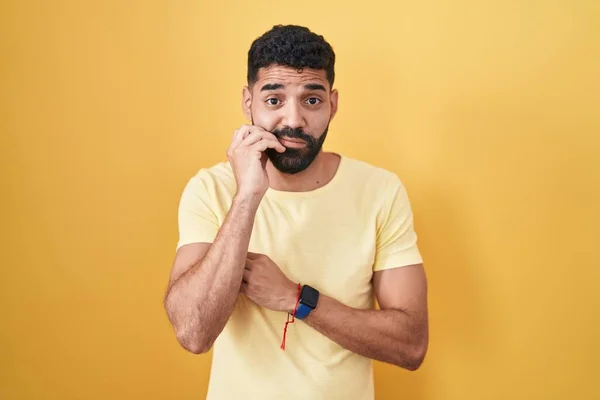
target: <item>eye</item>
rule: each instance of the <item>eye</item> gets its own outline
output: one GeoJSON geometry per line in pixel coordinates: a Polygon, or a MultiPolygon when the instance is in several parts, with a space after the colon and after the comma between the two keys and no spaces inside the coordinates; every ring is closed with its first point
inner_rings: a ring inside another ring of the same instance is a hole
{"type": "Polygon", "coordinates": [[[307,99],[308,104],[313,105],[318,105],[321,101],[320,99],[313,97],[307,99]]]}
{"type": "Polygon", "coordinates": [[[270,98],[266,100],[266,103],[271,106],[275,106],[279,104],[279,99],[275,98],[270,98]]]}

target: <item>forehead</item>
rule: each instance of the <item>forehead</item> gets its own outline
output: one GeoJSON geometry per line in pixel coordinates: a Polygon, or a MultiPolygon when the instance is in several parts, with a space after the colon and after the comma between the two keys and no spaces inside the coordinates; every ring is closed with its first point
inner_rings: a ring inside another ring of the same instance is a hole
{"type": "Polygon", "coordinates": [[[309,83],[319,83],[328,88],[329,84],[326,75],[326,71],[307,68],[301,69],[296,69],[284,66],[275,65],[268,67],[260,68],[257,75],[257,79],[255,86],[259,91],[261,86],[267,83],[277,83],[284,84],[286,87],[291,86],[303,85],[309,83]]]}

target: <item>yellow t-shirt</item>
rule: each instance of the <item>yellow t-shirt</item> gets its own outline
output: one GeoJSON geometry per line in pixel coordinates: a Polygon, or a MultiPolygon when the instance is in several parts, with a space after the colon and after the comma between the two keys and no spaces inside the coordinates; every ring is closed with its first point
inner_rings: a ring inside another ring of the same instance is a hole
{"type": "MultiPolygon", "coordinates": [[[[348,306],[361,309],[373,308],[372,274],[376,271],[421,263],[409,200],[400,179],[393,173],[341,154],[341,161],[334,178],[325,186],[309,192],[286,192],[269,189],[259,205],[248,251],[267,254],[292,281],[307,284],[348,306]]],[[[343,348],[299,319],[289,325],[285,351],[280,349],[286,313],[266,310],[240,295],[229,321],[213,346],[213,358],[207,400],[294,400],[369,400],[374,398],[371,360],[343,348]]],[[[225,218],[235,193],[236,184],[229,162],[224,162],[200,170],[188,183],[182,194],[179,211],[179,246],[193,242],[212,242],[225,218]]]]}

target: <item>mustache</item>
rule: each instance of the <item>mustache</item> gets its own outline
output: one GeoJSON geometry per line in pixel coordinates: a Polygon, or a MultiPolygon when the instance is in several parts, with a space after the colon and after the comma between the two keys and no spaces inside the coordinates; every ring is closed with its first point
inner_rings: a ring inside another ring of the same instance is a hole
{"type": "Polygon", "coordinates": [[[300,128],[295,128],[283,127],[285,128],[277,129],[272,131],[273,135],[279,138],[284,138],[299,139],[303,140],[307,142],[311,142],[315,139],[312,136],[306,133],[300,128]]]}

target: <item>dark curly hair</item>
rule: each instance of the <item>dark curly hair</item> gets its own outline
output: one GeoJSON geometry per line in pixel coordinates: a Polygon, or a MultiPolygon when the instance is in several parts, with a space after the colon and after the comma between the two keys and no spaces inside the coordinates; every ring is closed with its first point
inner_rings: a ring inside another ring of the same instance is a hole
{"type": "Polygon", "coordinates": [[[279,65],[299,69],[307,68],[325,70],[331,88],[333,86],[335,75],[334,69],[335,59],[335,54],[330,44],[320,35],[315,34],[305,27],[294,25],[275,25],[271,30],[265,33],[253,42],[248,53],[248,62],[247,79],[249,86],[257,81],[258,72],[261,68],[273,65],[279,65]]]}

